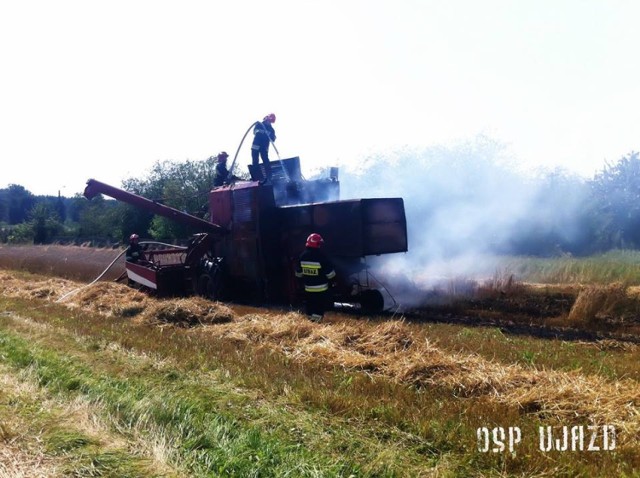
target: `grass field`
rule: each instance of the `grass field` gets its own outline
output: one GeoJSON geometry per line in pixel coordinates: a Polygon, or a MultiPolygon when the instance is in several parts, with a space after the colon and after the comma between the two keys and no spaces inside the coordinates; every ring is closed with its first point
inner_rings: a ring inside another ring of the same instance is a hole
{"type": "Polygon", "coordinates": [[[158,301],[114,283],[98,283],[88,287],[71,280],[0,270],[0,476],[328,476],[636,476],[640,465],[640,346],[622,341],[579,342],[506,335],[496,328],[481,328],[442,324],[416,324],[397,319],[355,318],[331,312],[323,324],[312,324],[295,311],[256,309],[212,303],[197,298],[158,301]],[[548,450],[549,429],[562,449],[564,430],[569,434],[566,451],[548,450]],[[588,451],[592,433],[598,450],[588,451]],[[509,431],[514,439],[513,451],[509,449],[509,431]]]}
{"type": "Polygon", "coordinates": [[[627,250],[615,250],[600,255],[583,258],[568,257],[556,258],[542,258],[520,257],[508,258],[503,261],[503,267],[516,275],[522,280],[544,283],[571,284],[607,284],[618,282],[628,285],[640,285],[640,252],[627,250]]]}

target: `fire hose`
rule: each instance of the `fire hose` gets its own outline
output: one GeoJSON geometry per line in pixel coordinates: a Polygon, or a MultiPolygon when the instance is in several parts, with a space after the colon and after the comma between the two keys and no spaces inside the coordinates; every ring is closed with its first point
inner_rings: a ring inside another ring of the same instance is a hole
{"type": "MultiPolygon", "coordinates": [[[[243,136],[235,153],[234,158],[231,165],[229,169],[229,174],[231,175],[235,167],[239,152],[243,144],[246,137],[252,129],[261,124],[261,123],[257,121],[252,123],[243,136]]],[[[281,158],[278,150],[271,138],[267,135],[269,139],[270,143],[273,147],[277,155],[279,160],[281,160],[281,158]]],[[[287,181],[291,181],[290,180],[288,173],[283,165],[282,169],[285,175],[287,181]]]]}
{"type": "MultiPolygon", "coordinates": [[[[60,302],[84,289],[89,287],[99,281],[111,268],[122,255],[126,253],[126,249],[118,254],[102,273],[91,282],[90,283],[75,289],[65,294],[56,300],[56,302],[60,302]]],[[[153,241],[145,241],[140,243],[140,245],[144,245],[153,244],[166,246],[171,247],[177,247],[174,245],[153,241]]],[[[183,249],[187,249],[186,247],[183,249]]]]}

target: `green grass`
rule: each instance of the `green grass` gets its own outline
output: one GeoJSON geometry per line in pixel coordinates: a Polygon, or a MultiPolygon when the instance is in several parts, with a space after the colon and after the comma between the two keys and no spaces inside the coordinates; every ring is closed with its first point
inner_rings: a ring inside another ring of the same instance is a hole
{"type": "MultiPolygon", "coordinates": [[[[19,369],[31,369],[39,385],[57,394],[70,395],[80,394],[105,407],[113,422],[126,431],[170,437],[170,441],[176,445],[169,452],[171,460],[180,468],[195,476],[221,475],[242,476],[314,476],[318,471],[321,476],[339,476],[362,475],[367,467],[374,475],[393,476],[399,457],[393,456],[388,464],[371,464],[366,462],[378,452],[363,438],[356,437],[352,426],[341,429],[324,428],[322,417],[297,419],[292,423],[287,409],[278,404],[271,405],[252,392],[242,392],[225,384],[225,376],[230,376],[230,371],[217,372],[200,368],[190,370],[156,369],[152,362],[142,363],[132,354],[120,355],[93,343],[82,347],[93,351],[96,360],[90,360],[83,351],[79,356],[68,347],[75,343],[66,341],[65,354],[58,353],[61,344],[57,340],[54,348],[48,333],[43,348],[5,331],[0,334],[0,348],[7,363],[19,369]],[[324,446],[341,448],[346,452],[343,458],[334,454],[324,446]],[[346,458],[352,456],[351,452],[366,459],[362,463],[346,458]],[[322,438],[331,435],[332,442],[325,444],[322,438]]],[[[401,456],[415,463],[420,459],[410,456],[415,453],[409,448],[401,456]]]]}
{"type": "MultiPolygon", "coordinates": [[[[47,476],[87,477],[94,476],[129,477],[150,476],[155,474],[154,469],[149,460],[125,448],[115,446],[108,433],[100,435],[82,430],[70,415],[74,413],[73,407],[59,400],[55,400],[46,388],[36,389],[32,387],[24,389],[17,380],[5,381],[3,390],[0,394],[0,442],[18,447],[23,455],[15,458],[24,463],[14,463],[14,468],[23,469],[27,458],[35,463],[46,461],[48,456],[52,466],[46,472],[47,476]]],[[[0,370],[0,376],[6,378],[9,370],[3,366],[0,370]]],[[[36,475],[37,465],[28,472],[24,472],[26,476],[36,475]]],[[[0,476],[4,476],[2,472],[4,468],[0,466],[0,476]]]]}
{"type": "MultiPolygon", "coordinates": [[[[541,454],[534,438],[526,441],[516,455],[479,453],[476,448],[476,429],[480,426],[520,426],[526,436],[534,437],[541,418],[513,406],[500,405],[486,397],[460,398],[451,388],[435,385],[418,389],[364,373],[351,372],[320,362],[299,363],[272,349],[213,338],[199,329],[143,326],[121,319],[107,319],[40,301],[1,298],[0,303],[0,360],[23,380],[34,382],[42,393],[65,404],[81,398],[91,404],[115,440],[126,444],[111,449],[90,433],[54,423],[44,429],[45,453],[64,460],[68,476],[154,476],[140,468],[162,455],[171,469],[188,476],[427,476],[434,474],[441,476],[620,476],[640,467],[640,452],[626,447],[617,453],[541,454]]],[[[468,329],[448,325],[424,327],[429,337],[447,350],[477,353],[508,363],[564,369],[588,367],[593,373],[616,378],[624,376],[630,357],[637,358],[637,351],[613,350],[599,358],[591,346],[505,336],[495,329],[468,329]]],[[[544,425],[559,425],[552,419],[544,419],[544,425]]]]}
{"type": "Polygon", "coordinates": [[[499,259],[506,271],[513,274],[520,280],[553,284],[608,284],[614,282],[621,282],[627,285],[640,285],[640,251],[622,250],[616,250],[601,254],[582,258],[572,257],[550,258],[518,257],[509,257],[499,259]]]}
{"type": "Polygon", "coordinates": [[[534,369],[543,369],[563,371],[578,371],[591,375],[600,375],[608,379],[615,380],[632,379],[640,382],[640,346],[628,344],[612,344],[592,342],[565,341],[554,339],[534,339],[530,337],[505,334],[500,329],[483,327],[463,328],[456,326],[440,324],[436,325],[426,325],[427,333],[440,347],[454,352],[473,353],[490,360],[506,364],[514,363],[534,369]]]}

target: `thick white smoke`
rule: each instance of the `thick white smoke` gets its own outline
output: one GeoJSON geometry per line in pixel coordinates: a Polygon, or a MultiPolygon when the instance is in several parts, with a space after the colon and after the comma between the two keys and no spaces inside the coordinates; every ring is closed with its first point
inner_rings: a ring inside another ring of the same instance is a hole
{"type": "MultiPolygon", "coordinates": [[[[367,158],[359,167],[341,171],[341,195],[343,199],[374,197],[404,197],[410,251],[405,254],[394,254],[373,261],[384,268],[385,281],[392,290],[395,285],[406,291],[406,285],[394,284],[392,278],[413,283],[420,290],[458,278],[478,279],[489,278],[500,272],[500,261],[494,253],[505,249],[513,237],[522,235],[522,224],[528,224],[533,216],[539,224],[556,225],[563,222],[561,229],[571,231],[567,218],[580,203],[580,198],[566,198],[561,208],[556,208],[553,203],[541,198],[539,181],[519,171],[517,165],[509,159],[503,146],[485,137],[479,137],[471,141],[446,147],[441,146],[418,150],[409,149],[367,158]]],[[[419,298],[403,298],[405,302],[422,302],[424,294],[419,298]]]]}

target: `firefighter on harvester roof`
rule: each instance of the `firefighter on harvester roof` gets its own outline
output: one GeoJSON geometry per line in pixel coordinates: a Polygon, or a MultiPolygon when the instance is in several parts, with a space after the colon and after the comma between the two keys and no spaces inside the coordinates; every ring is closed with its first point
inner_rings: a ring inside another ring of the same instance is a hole
{"type": "Polygon", "coordinates": [[[231,175],[226,165],[229,154],[222,150],[216,157],[215,175],[213,185],[213,187],[219,187],[229,183],[238,179],[238,177],[231,175]]]}
{"type": "Polygon", "coordinates": [[[320,234],[312,233],[307,237],[305,250],[301,255],[297,264],[295,274],[297,278],[302,279],[305,291],[305,301],[306,313],[312,321],[319,322],[323,319],[325,311],[332,305],[331,294],[329,289],[330,283],[336,276],[334,268],[331,262],[321,249],[324,241],[320,234]]]}
{"type": "Polygon", "coordinates": [[[271,142],[275,142],[276,138],[275,130],[272,125],[276,120],[275,114],[271,113],[263,118],[262,122],[256,122],[253,131],[254,137],[251,149],[252,163],[254,169],[257,169],[259,165],[259,158],[261,156],[265,171],[265,177],[259,182],[263,184],[271,179],[271,164],[268,156],[269,146],[271,142]]]}

